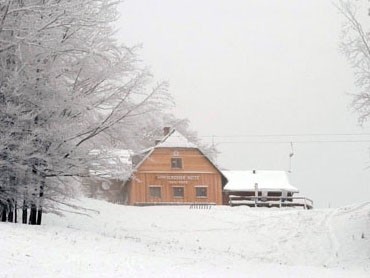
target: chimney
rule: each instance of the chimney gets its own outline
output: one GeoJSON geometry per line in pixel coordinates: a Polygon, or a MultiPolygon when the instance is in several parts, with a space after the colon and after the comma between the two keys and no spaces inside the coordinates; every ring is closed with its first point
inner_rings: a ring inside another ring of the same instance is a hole
{"type": "Polygon", "coordinates": [[[253,174],[256,174],[256,170],[253,170],[253,174]]]}
{"type": "Polygon", "coordinates": [[[170,133],[171,128],[169,127],[164,127],[163,130],[163,135],[166,136],[170,133]]]}
{"type": "Polygon", "coordinates": [[[161,139],[156,139],[155,141],[155,145],[158,145],[161,141],[161,139]]]}

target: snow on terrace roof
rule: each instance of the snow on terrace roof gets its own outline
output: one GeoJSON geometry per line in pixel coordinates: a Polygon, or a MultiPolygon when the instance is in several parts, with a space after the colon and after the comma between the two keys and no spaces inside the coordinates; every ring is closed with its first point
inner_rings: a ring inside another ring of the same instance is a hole
{"type": "Polygon", "coordinates": [[[159,147],[168,148],[197,148],[197,146],[189,141],[187,138],[176,130],[173,130],[173,131],[169,133],[169,135],[164,138],[160,143],[155,146],[155,148],[159,147]]]}
{"type": "Polygon", "coordinates": [[[298,193],[300,191],[290,184],[286,171],[264,170],[256,170],[254,174],[252,170],[247,171],[223,171],[223,173],[229,181],[224,188],[225,191],[255,191],[255,184],[258,183],[258,190],[273,191],[286,191],[298,193]]]}

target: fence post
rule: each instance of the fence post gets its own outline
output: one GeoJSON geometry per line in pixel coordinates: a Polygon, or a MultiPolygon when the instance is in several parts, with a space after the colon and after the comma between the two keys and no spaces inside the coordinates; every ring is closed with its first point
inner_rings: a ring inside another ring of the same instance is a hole
{"type": "Polygon", "coordinates": [[[258,183],[255,183],[255,207],[257,207],[258,197],[258,183]]]}

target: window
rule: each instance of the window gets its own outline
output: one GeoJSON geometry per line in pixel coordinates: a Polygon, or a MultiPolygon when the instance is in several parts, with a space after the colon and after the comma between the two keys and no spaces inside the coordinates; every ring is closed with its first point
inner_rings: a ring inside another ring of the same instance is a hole
{"type": "Polygon", "coordinates": [[[149,193],[150,197],[155,198],[161,198],[161,187],[158,187],[153,186],[149,187],[149,193]]]}
{"type": "Polygon", "coordinates": [[[207,196],[207,187],[196,187],[196,197],[199,198],[206,198],[207,196]]]}
{"type": "Polygon", "coordinates": [[[176,198],[184,198],[184,187],[173,187],[173,197],[176,198]]]}
{"type": "Polygon", "coordinates": [[[268,196],[271,196],[278,197],[282,196],[282,192],[270,192],[272,191],[268,192],[268,196]]]}
{"type": "Polygon", "coordinates": [[[182,169],[182,158],[171,158],[171,168],[174,169],[182,169]]]}

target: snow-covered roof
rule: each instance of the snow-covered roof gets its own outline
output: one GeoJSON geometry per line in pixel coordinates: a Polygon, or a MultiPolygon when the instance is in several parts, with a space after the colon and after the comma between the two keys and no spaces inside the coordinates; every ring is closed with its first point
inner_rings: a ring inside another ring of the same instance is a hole
{"type": "Polygon", "coordinates": [[[138,156],[142,156],[141,160],[135,165],[134,166],[133,172],[135,172],[150,156],[156,148],[194,148],[199,150],[202,154],[209,162],[210,164],[214,166],[217,171],[221,173],[222,179],[222,183],[225,184],[226,180],[223,173],[219,169],[195,144],[189,141],[186,137],[176,130],[172,128],[172,131],[167,134],[159,143],[152,147],[144,150],[139,153],[137,153],[138,156]]]}
{"type": "Polygon", "coordinates": [[[90,154],[92,158],[89,171],[91,175],[98,176],[104,178],[113,178],[123,180],[129,174],[132,168],[132,160],[131,162],[132,151],[123,149],[111,149],[107,150],[101,149],[95,149],[90,151],[89,155],[90,154]]]}
{"type": "Polygon", "coordinates": [[[197,148],[197,146],[189,141],[186,137],[176,130],[172,130],[165,138],[154,147],[156,148],[160,147],[167,148],[197,148]]]}
{"type": "Polygon", "coordinates": [[[156,148],[197,148],[197,146],[193,143],[189,141],[186,137],[176,130],[174,128],[172,131],[163,138],[155,145],[135,153],[135,155],[140,155],[147,154],[147,156],[156,148]]]}
{"type": "Polygon", "coordinates": [[[266,170],[248,170],[246,171],[222,171],[228,180],[228,182],[224,188],[225,191],[255,191],[255,184],[258,183],[258,190],[269,191],[286,191],[298,193],[299,191],[298,189],[290,184],[286,171],[266,170]]]}

